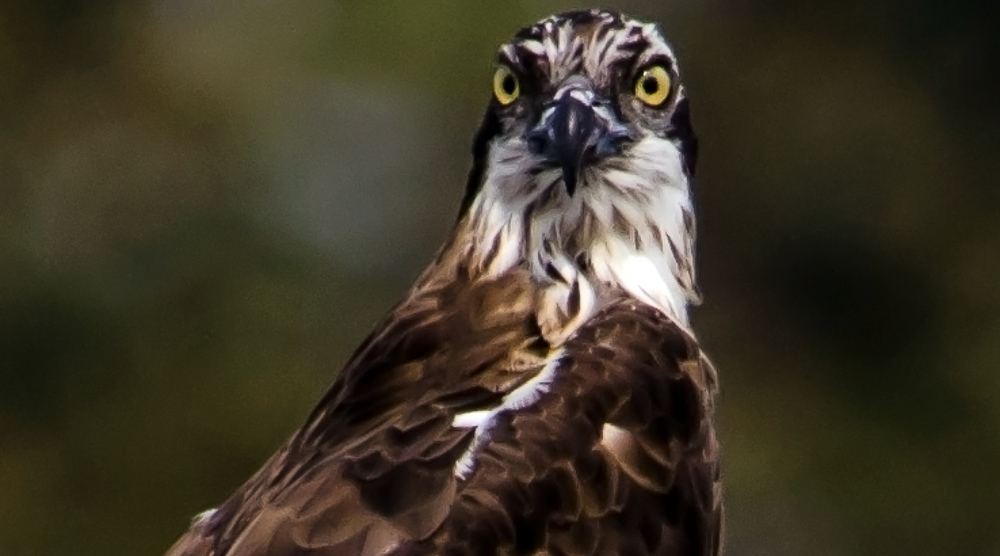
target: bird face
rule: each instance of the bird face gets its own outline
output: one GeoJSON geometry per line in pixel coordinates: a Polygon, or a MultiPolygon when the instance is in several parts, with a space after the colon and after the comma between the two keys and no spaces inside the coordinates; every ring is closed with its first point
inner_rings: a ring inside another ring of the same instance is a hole
{"type": "MultiPolygon", "coordinates": [[[[493,95],[479,140],[488,142],[499,155],[492,163],[516,166],[505,171],[540,176],[525,193],[562,196],[548,188],[558,182],[567,197],[573,197],[581,185],[599,183],[608,170],[635,170],[629,162],[648,153],[678,158],[686,178],[693,173],[696,145],[690,123],[685,95],[675,56],[655,25],[638,22],[611,12],[594,10],[557,15],[519,32],[512,41],[500,47],[493,82],[493,95]]],[[[476,194],[483,183],[470,183],[470,195],[476,194]]]]}
{"type": "Polygon", "coordinates": [[[493,93],[474,145],[474,161],[458,226],[474,268],[494,277],[516,265],[527,265],[539,280],[546,280],[546,270],[555,266],[584,274],[599,294],[602,289],[623,289],[686,322],[685,305],[698,299],[693,272],[694,221],[689,190],[696,158],[696,140],[690,124],[688,104],[676,57],[656,25],[635,21],[615,12],[592,10],[556,15],[524,29],[499,50],[492,82],[493,93]]]}

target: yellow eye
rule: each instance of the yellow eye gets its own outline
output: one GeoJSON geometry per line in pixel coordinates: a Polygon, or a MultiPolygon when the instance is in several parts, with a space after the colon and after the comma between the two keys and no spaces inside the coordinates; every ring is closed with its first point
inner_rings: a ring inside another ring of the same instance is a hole
{"type": "Polygon", "coordinates": [[[510,69],[505,66],[499,67],[494,75],[493,82],[494,93],[498,101],[503,105],[508,105],[515,101],[520,95],[520,89],[518,79],[510,69]]]}
{"type": "Polygon", "coordinates": [[[669,74],[663,66],[652,66],[643,71],[637,80],[635,86],[635,96],[640,100],[646,104],[653,107],[657,107],[663,104],[667,99],[670,92],[671,82],[669,74]]]}

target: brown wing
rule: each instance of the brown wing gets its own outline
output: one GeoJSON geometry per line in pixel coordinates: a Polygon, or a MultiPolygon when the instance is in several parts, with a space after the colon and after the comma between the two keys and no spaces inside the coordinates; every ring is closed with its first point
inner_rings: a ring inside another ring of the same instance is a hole
{"type": "Polygon", "coordinates": [[[656,554],[709,556],[717,553],[721,514],[716,441],[711,423],[715,376],[691,337],[653,309],[627,301],[604,310],[569,340],[553,388],[532,406],[501,417],[492,440],[478,456],[476,471],[465,482],[454,479],[454,464],[472,442],[472,431],[451,427],[454,414],[496,406],[506,393],[536,373],[549,347],[540,336],[524,276],[512,275],[492,283],[471,284],[460,279],[442,287],[427,286],[394,313],[386,325],[363,345],[301,431],[269,463],[214,514],[195,525],[168,554],[245,556],[419,554],[656,554]]]}
{"type": "Polygon", "coordinates": [[[716,374],[691,336],[654,309],[629,300],[602,311],[567,342],[564,364],[557,373],[552,390],[533,405],[507,416],[480,457],[477,469],[461,489],[447,520],[433,538],[421,544],[423,554],[516,554],[713,556],[719,553],[722,511],[718,445],[713,426],[716,374]]]}
{"type": "Polygon", "coordinates": [[[375,554],[400,540],[428,538],[447,516],[457,487],[453,472],[454,463],[470,444],[473,431],[452,428],[453,415],[497,404],[506,392],[530,377],[548,348],[540,334],[532,312],[533,299],[526,274],[512,273],[493,281],[471,281],[461,269],[425,277],[411,294],[361,346],[301,430],[242,487],[210,516],[202,519],[167,553],[172,556],[231,555],[284,556],[294,554],[375,554]]]}

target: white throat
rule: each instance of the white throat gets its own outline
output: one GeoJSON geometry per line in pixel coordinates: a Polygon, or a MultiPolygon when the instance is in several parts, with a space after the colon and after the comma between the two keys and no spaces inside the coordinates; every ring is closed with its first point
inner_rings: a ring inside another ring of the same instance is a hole
{"type": "Polygon", "coordinates": [[[467,224],[475,241],[465,247],[478,270],[495,277],[519,264],[527,264],[536,280],[543,284],[554,281],[553,268],[565,276],[567,267],[586,281],[599,300],[621,290],[640,301],[656,308],[688,328],[687,305],[698,300],[693,263],[694,223],[688,179],[683,170],[680,153],[671,141],[651,134],[634,143],[626,156],[584,168],[577,192],[571,198],[565,191],[558,168],[532,172],[522,161],[532,159],[522,140],[493,144],[483,186],[472,206],[467,224]]]}

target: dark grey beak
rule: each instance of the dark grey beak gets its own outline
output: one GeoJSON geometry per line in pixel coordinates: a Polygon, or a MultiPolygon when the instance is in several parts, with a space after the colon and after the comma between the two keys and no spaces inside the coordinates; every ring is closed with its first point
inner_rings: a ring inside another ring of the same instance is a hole
{"type": "Polygon", "coordinates": [[[593,106],[570,92],[559,96],[545,111],[539,123],[527,133],[526,137],[531,151],[544,157],[562,170],[564,184],[568,193],[571,197],[576,190],[581,169],[587,164],[618,152],[622,143],[629,138],[629,132],[625,127],[610,121],[593,106]]]}

